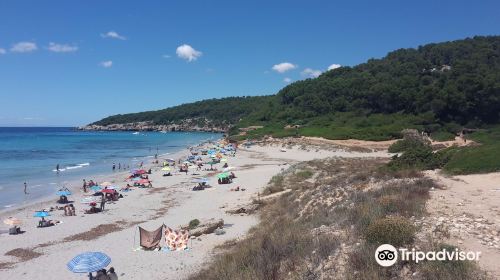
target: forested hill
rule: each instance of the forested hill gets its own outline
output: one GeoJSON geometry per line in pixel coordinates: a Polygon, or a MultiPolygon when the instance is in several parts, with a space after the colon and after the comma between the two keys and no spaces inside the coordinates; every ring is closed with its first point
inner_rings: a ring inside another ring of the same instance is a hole
{"type": "Polygon", "coordinates": [[[155,123],[168,123],[186,118],[201,117],[217,121],[223,121],[236,125],[231,133],[238,133],[237,128],[253,125],[264,125],[262,129],[250,132],[247,136],[267,134],[282,135],[290,134],[284,127],[288,125],[299,125],[299,129],[293,133],[322,136],[330,138],[345,138],[384,139],[395,137],[403,127],[414,127],[424,129],[430,132],[439,131],[453,132],[464,126],[473,127],[500,122],[500,36],[487,36],[422,46],[415,49],[401,49],[392,52],[382,59],[370,59],[365,63],[352,67],[343,67],[326,72],[317,78],[295,82],[285,87],[275,95],[263,97],[241,97],[207,100],[174,107],[158,111],[112,116],[95,123],[98,124],[123,123],[149,120],[155,123]]]}
{"type": "Polygon", "coordinates": [[[174,123],[182,121],[186,119],[198,119],[201,125],[205,120],[210,120],[216,125],[225,123],[234,124],[238,122],[243,117],[254,111],[264,100],[269,98],[269,96],[257,96],[255,97],[232,97],[217,99],[211,99],[184,104],[160,110],[126,114],[121,114],[108,117],[94,123],[96,125],[103,125],[118,124],[138,122],[151,122],[155,124],[161,125],[174,123]]]}

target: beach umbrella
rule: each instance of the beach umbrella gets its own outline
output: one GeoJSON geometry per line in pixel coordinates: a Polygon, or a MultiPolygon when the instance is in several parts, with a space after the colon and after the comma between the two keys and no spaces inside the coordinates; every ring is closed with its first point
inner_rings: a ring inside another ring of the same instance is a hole
{"type": "Polygon", "coordinates": [[[101,187],[99,186],[93,186],[89,188],[92,189],[90,190],[97,192],[101,190],[101,187]]]}
{"type": "Polygon", "coordinates": [[[148,184],[150,181],[147,179],[142,179],[137,182],[140,184],[148,184]]]}
{"type": "Polygon", "coordinates": [[[22,223],[22,221],[17,218],[13,217],[10,217],[8,218],[3,221],[4,223],[4,224],[12,226],[21,225],[22,223]]]}
{"type": "Polygon", "coordinates": [[[210,162],[206,163],[210,165],[217,164],[217,162],[212,161],[210,162]]]}
{"type": "Polygon", "coordinates": [[[132,181],[136,181],[143,180],[139,177],[136,177],[132,179],[132,181]]]}
{"type": "Polygon", "coordinates": [[[61,190],[63,191],[57,191],[56,194],[60,196],[67,196],[71,195],[71,192],[66,190],[61,190]]]}
{"type": "Polygon", "coordinates": [[[167,158],[169,159],[166,159],[166,161],[171,162],[175,162],[175,160],[171,158],[167,158]]]}
{"type": "Polygon", "coordinates": [[[42,217],[40,218],[44,217],[51,216],[50,213],[49,213],[45,211],[38,211],[32,216],[35,217],[42,217]]]}
{"type": "Polygon", "coordinates": [[[106,267],[111,263],[111,258],[105,254],[100,252],[86,252],[76,256],[72,260],[67,263],[67,268],[71,271],[75,273],[91,273],[97,271],[106,267]]]}
{"type": "Polygon", "coordinates": [[[105,193],[113,194],[114,192],[114,190],[110,189],[104,189],[100,192],[105,193]]]}
{"type": "Polygon", "coordinates": [[[229,177],[229,174],[225,172],[224,173],[220,173],[216,176],[221,179],[229,177]]]}
{"type": "Polygon", "coordinates": [[[114,185],[110,182],[106,182],[108,181],[101,183],[100,186],[107,187],[114,185]]]}
{"type": "Polygon", "coordinates": [[[160,170],[164,171],[171,171],[171,168],[169,167],[165,167],[160,170]]]}

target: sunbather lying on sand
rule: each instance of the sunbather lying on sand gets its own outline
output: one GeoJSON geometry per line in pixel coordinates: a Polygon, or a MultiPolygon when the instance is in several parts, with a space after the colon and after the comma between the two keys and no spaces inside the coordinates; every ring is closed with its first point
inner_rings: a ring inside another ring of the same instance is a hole
{"type": "Polygon", "coordinates": [[[46,220],[42,218],[41,222],[40,220],[38,226],[39,228],[44,227],[48,227],[56,225],[56,224],[60,223],[60,221],[52,220],[46,220]]]}
{"type": "Polygon", "coordinates": [[[101,212],[101,209],[97,208],[94,204],[92,207],[91,205],[91,208],[87,210],[84,210],[84,213],[87,214],[92,214],[101,212]]]}

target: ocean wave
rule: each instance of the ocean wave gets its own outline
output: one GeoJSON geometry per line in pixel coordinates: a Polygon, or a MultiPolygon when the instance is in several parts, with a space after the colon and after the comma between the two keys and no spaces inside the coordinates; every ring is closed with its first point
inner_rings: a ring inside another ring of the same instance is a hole
{"type": "Polygon", "coordinates": [[[4,208],[9,208],[15,205],[16,204],[8,204],[10,205],[5,205],[4,208]]]}
{"type": "MultiPolygon", "coordinates": [[[[74,165],[67,166],[64,168],[60,168],[59,170],[60,172],[68,170],[76,169],[88,166],[91,164],[87,162],[86,163],[82,163],[74,165]]],[[[51,171],[56,172],[58,171],[55,169],[51,171]]]]}

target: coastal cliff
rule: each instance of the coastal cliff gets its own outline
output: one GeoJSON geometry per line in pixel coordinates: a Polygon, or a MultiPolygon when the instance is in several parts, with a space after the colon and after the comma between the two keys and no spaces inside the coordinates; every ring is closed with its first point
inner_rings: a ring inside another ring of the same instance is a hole
{"type": "Polygon", "coordinates": [[[228,131],[231,126],[226,124],[214,125],[207,121],[204,122],[204,124],[200,124],[191,120],[185,120],[179,123],[163,124],[155,124],[151,121],[137,122],[125,123],[107,124],[105,125],[91,124],[84,126],[79,127],[78,130],[93,131],[192,131],[213,132],[217,132],[224,133],[228,131]]]}

